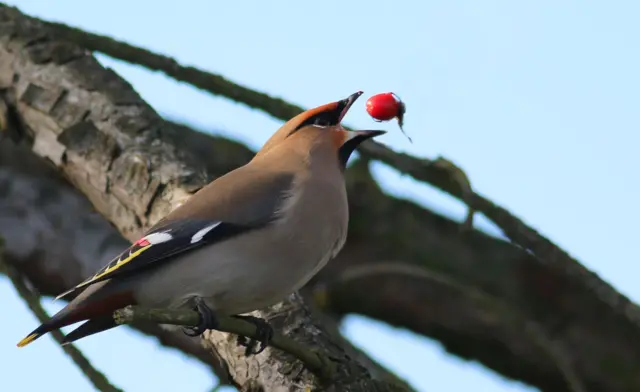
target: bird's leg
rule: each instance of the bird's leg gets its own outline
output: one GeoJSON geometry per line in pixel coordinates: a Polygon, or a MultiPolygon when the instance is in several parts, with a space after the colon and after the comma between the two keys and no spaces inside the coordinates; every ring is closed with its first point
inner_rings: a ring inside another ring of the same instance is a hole
{"type": "Polygon", "coordinates": [[[195,297],[194,300],[195,306],[194,310],[198,312],[200,316],[200,324],[196,327],[187,327],[183,328],[183,332],[188,336],[193,337],[201,335],[205,330],[213,329],[217,329],[218,325],[218,322],[213,311],[207,306],[203,299],[199,297],[195,297]]]}
{"type": "Polygon", "coordinates": [[[257,339],[249,339],[245,336],[238,336],[237,344],[246,347],[245,356],[256,355],[262,352],[267,347],[273,336],[273,329],[268,322],[263,319],[247,315],[235,315],[234,318],[241,319],[251,323],[256,326],[257,335],[257,339]],[[257,342],[260,342],[260,347],[256,351],[254,350],[257,342]]]}

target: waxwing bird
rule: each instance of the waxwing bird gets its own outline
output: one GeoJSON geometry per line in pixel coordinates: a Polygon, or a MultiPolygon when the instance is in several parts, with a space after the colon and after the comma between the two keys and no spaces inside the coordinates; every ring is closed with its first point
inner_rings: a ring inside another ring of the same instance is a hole
{"type": "Polygon", "coordinates": [[[49,332],[79,322],[85,322],[66,336],[66,343],[116,327],[112,315],[115,310],[131,305],[159,308],[190,308],[199,311],[201,322],[197,328],[184,328],[187,335],[196,336],[208,329],[216,329],[216,314],[245,318],[255,324],[262,335],[262,350],[269,339],[270,329],[264,320],[239,315],[274,304],[303,286],[332,258],[340,251],[346,240],[348,217],[347,195],[343,175],[349,157],[361,142],[386,132],[380,131],[347,131],[340,124],[346,113],[362,92],[357,92],[347,98],[303,112],[285,123],[266,143],[249,163],[218,178],[200,190],[151,228],[135,243],[85,281],[58,297],[77,294],[64,308],[18,343],[21,348],[49,332]]]}

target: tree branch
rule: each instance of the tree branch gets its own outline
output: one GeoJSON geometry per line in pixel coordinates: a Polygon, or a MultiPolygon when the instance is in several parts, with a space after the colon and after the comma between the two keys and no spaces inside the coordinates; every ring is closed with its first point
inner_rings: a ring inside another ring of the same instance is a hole
{"type": "MultiPolygon", "coordinates": [[[[153,309],[136,306],[129,306],[114,312],[114,318],[117,324],[127,324],[150,323],[195,327],[199,325],[200,316],[197,312],[190,310],[153,309]]],[[[306,368],[316,373],[317,376],[330,380],[336,371],[335,364],[330,359],[310,348],[285,338],[275,332],[271,340],[269,346],[282,350],[294,356],[305,364],[306,368]]],[[[222,316],[216,318],[218,325],[217,331],[224,332],[256,339],[260,339],[256,326],[246,321],[240,319],[222,316]]]]}
{"type": "MultiPolygon", "coordinates": [[[[534,254],[542,263],[547,264],[552,268],[561,270],[575,281],[592,290],[597,297],[620,315],[627,318],[640,328],[640,308],[626,297],[555,244],[532,228],[510,212],[472,190],[465,173],[451,161],[442,157],[435,160],[413,157],[407,154],[399,153],[380,143],[372,140],[364,143],[359,150],[364,157],[378,160],[413,178],[430,184],[460,199],[470,207],[465,227],[469,227],[472,223],[471,218],[474,211],[480,211],[497,225],[511,241],[534,254]]],[[[100,52],[117,59],[140,65],[153,70],[162,72],[177,80],[182,81],[215,95],[226,97],[255,109],[260,110],[278,119],[287,120],[303,111],[301,107],[230,81],[223,77],[194,67],[182,66],[173,58],[155,53],[105,36],[91,33],[59,23],[48,23],[58,35],[74,42],[90,50],[100,52]]]]}
{"type": "Polygon", "coordinates": [[[512,323],[514,328],[522,329],[526,337],[546,351],[550,359],[554,362],[565,379],[567,385],[572,392],[586,392],[586,388],[574,368],[567,350],[561,346],[561,343],[552,341],[542,326],[536,322],[527,318],[526,314],[513,308],[512,305],[478,288],[458,282],[452,277],[448,276],[413,265],[400,262],[383,261],[344,269],[341,273],[322,285],[315,287],[315,296],[320,298],[320,301],[328,301],[327,297],[332,285],[348,285],[358,280],[379,276],[387,277],[391,275],[405,276],[414,279],[424,280],[425,284],[434,282],[451,288],[459,292],[473,301],[482,303],[490,308],[498,309],[505,322],[512,323]]]}

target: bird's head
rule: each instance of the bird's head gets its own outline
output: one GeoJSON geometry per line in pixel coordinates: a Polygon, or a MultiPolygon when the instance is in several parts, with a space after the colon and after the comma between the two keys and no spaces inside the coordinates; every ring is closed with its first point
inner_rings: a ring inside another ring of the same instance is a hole
{"type": "Polygon", "coordinates": [[[351,155],[360,144],[366,140],[387,132],[379,130],[368,130],[348,131],[340,123],[352,105],[364,93],[360,90],[346,98],[311,109],[299,114],[284,124],[267,141],[256,156],[262,155],[281,143],[291,142],[301,146],[306,145],[310,149],[312,144],[320,144],[334,149],[340,165],[344,168],[351,155]]]}

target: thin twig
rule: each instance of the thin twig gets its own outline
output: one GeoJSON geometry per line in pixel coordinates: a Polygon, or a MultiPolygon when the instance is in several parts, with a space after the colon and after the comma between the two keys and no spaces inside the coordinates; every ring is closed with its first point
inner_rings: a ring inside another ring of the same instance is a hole
{"type": "Polygon", "coordinates": [[[572,361],[567,352],[560,343],[552,341],[541,325],[535,321],[526,318],[524,314],[514,309],[511,305],[497,297],[486,292],[480,288],[466,285],[453,279],[449,276],[414,265],[400,262],[375,262],[351,267],[343,271],[328,282],[314,288],[314,294],[326,303],[327,293],[332,285],[349,283],[355,280],[373,276],[393,274],[428,280],[447,286],[459,292],[488,306],[499,310],[501,314],[511,320],[514,325],[522,327],[524,332],[532,338],[540,348],[544,350],[555,364],[572,392],[586,392],[587,390],[573,366],[572,361]]]}
{"type": "MultiPolygon", "coordinates": [[[[153,309],[136,306],[129,306],[114,312],[114,319],[117,324],[125,324],[148,323],[165,324],[194,327],[200,323],[200,316],[196,311],[188,310],[153,309]]],[[[279,335],[274,334],[269,345],[291,354],[303,362],[307,368],[321,377],[328,377],[335,372],[333,362],[315,350],[279,335]]],[[[244,320],[230,317],[217,316],[218,326],[216,330],[256,339],[260,338],[255,325],[244,320]]]]}
{"type": "MultiPolygon", "coordinates": [[[[0,240],[0,273],[4,273],[9,277],[17,292],[40,322],[43,323],[49,319],[49,316],[40,303],[40,296],[27,286],[22,275],[11,265],[3,261],[2,255],[4,251],[0,240]]],[[[104,392],[124,392],[112,384],[104,374],[95,368],[79,349],[72,344],[66,344],[61,347],[65,352],[85,375],[97,390],[104,392]]],[[[60,330],[55,330],[50,333],[61,346],[64,340],[64,335],[60,330]]]]}
{"type": "MultiPolygon", "coordinates": [[[[602,302],[640,327],[640,308],[593,272],[585,267],[554,243],[540,234],[510,212],[471,190],[468,180],[464,180],[460,169],[448,160],[441,158],[434,160],[417,158],[403,153],[399,153],[380,143],[371,140],[364,143],[360,148],[360,153],[365,157],[378,160],[419,181],[426,182],[460,199],[469,206],[469,213],[465,225],[468,226],[474,211],[479,211],[496,224],[513,243],[530,252],[542,263],[553,265],[594,292],[602,302]],[[452,165],[439,165],[443,161],[447,161],[452,165]]],[[[251,89],[230,81],[221,76],[204,71],[194,67],[182,66],[173,58],[155,53],[106,36],[91,33],[59,23],[47,23],[58,36],[72,41],[90,50],[100,52],[112,57],[164,73],[177,80],[185,82],[216,95],[223,96],[253,108],[261,110],[281,120],[287,120],[303,111],[302,107],[251,89]]]]}

